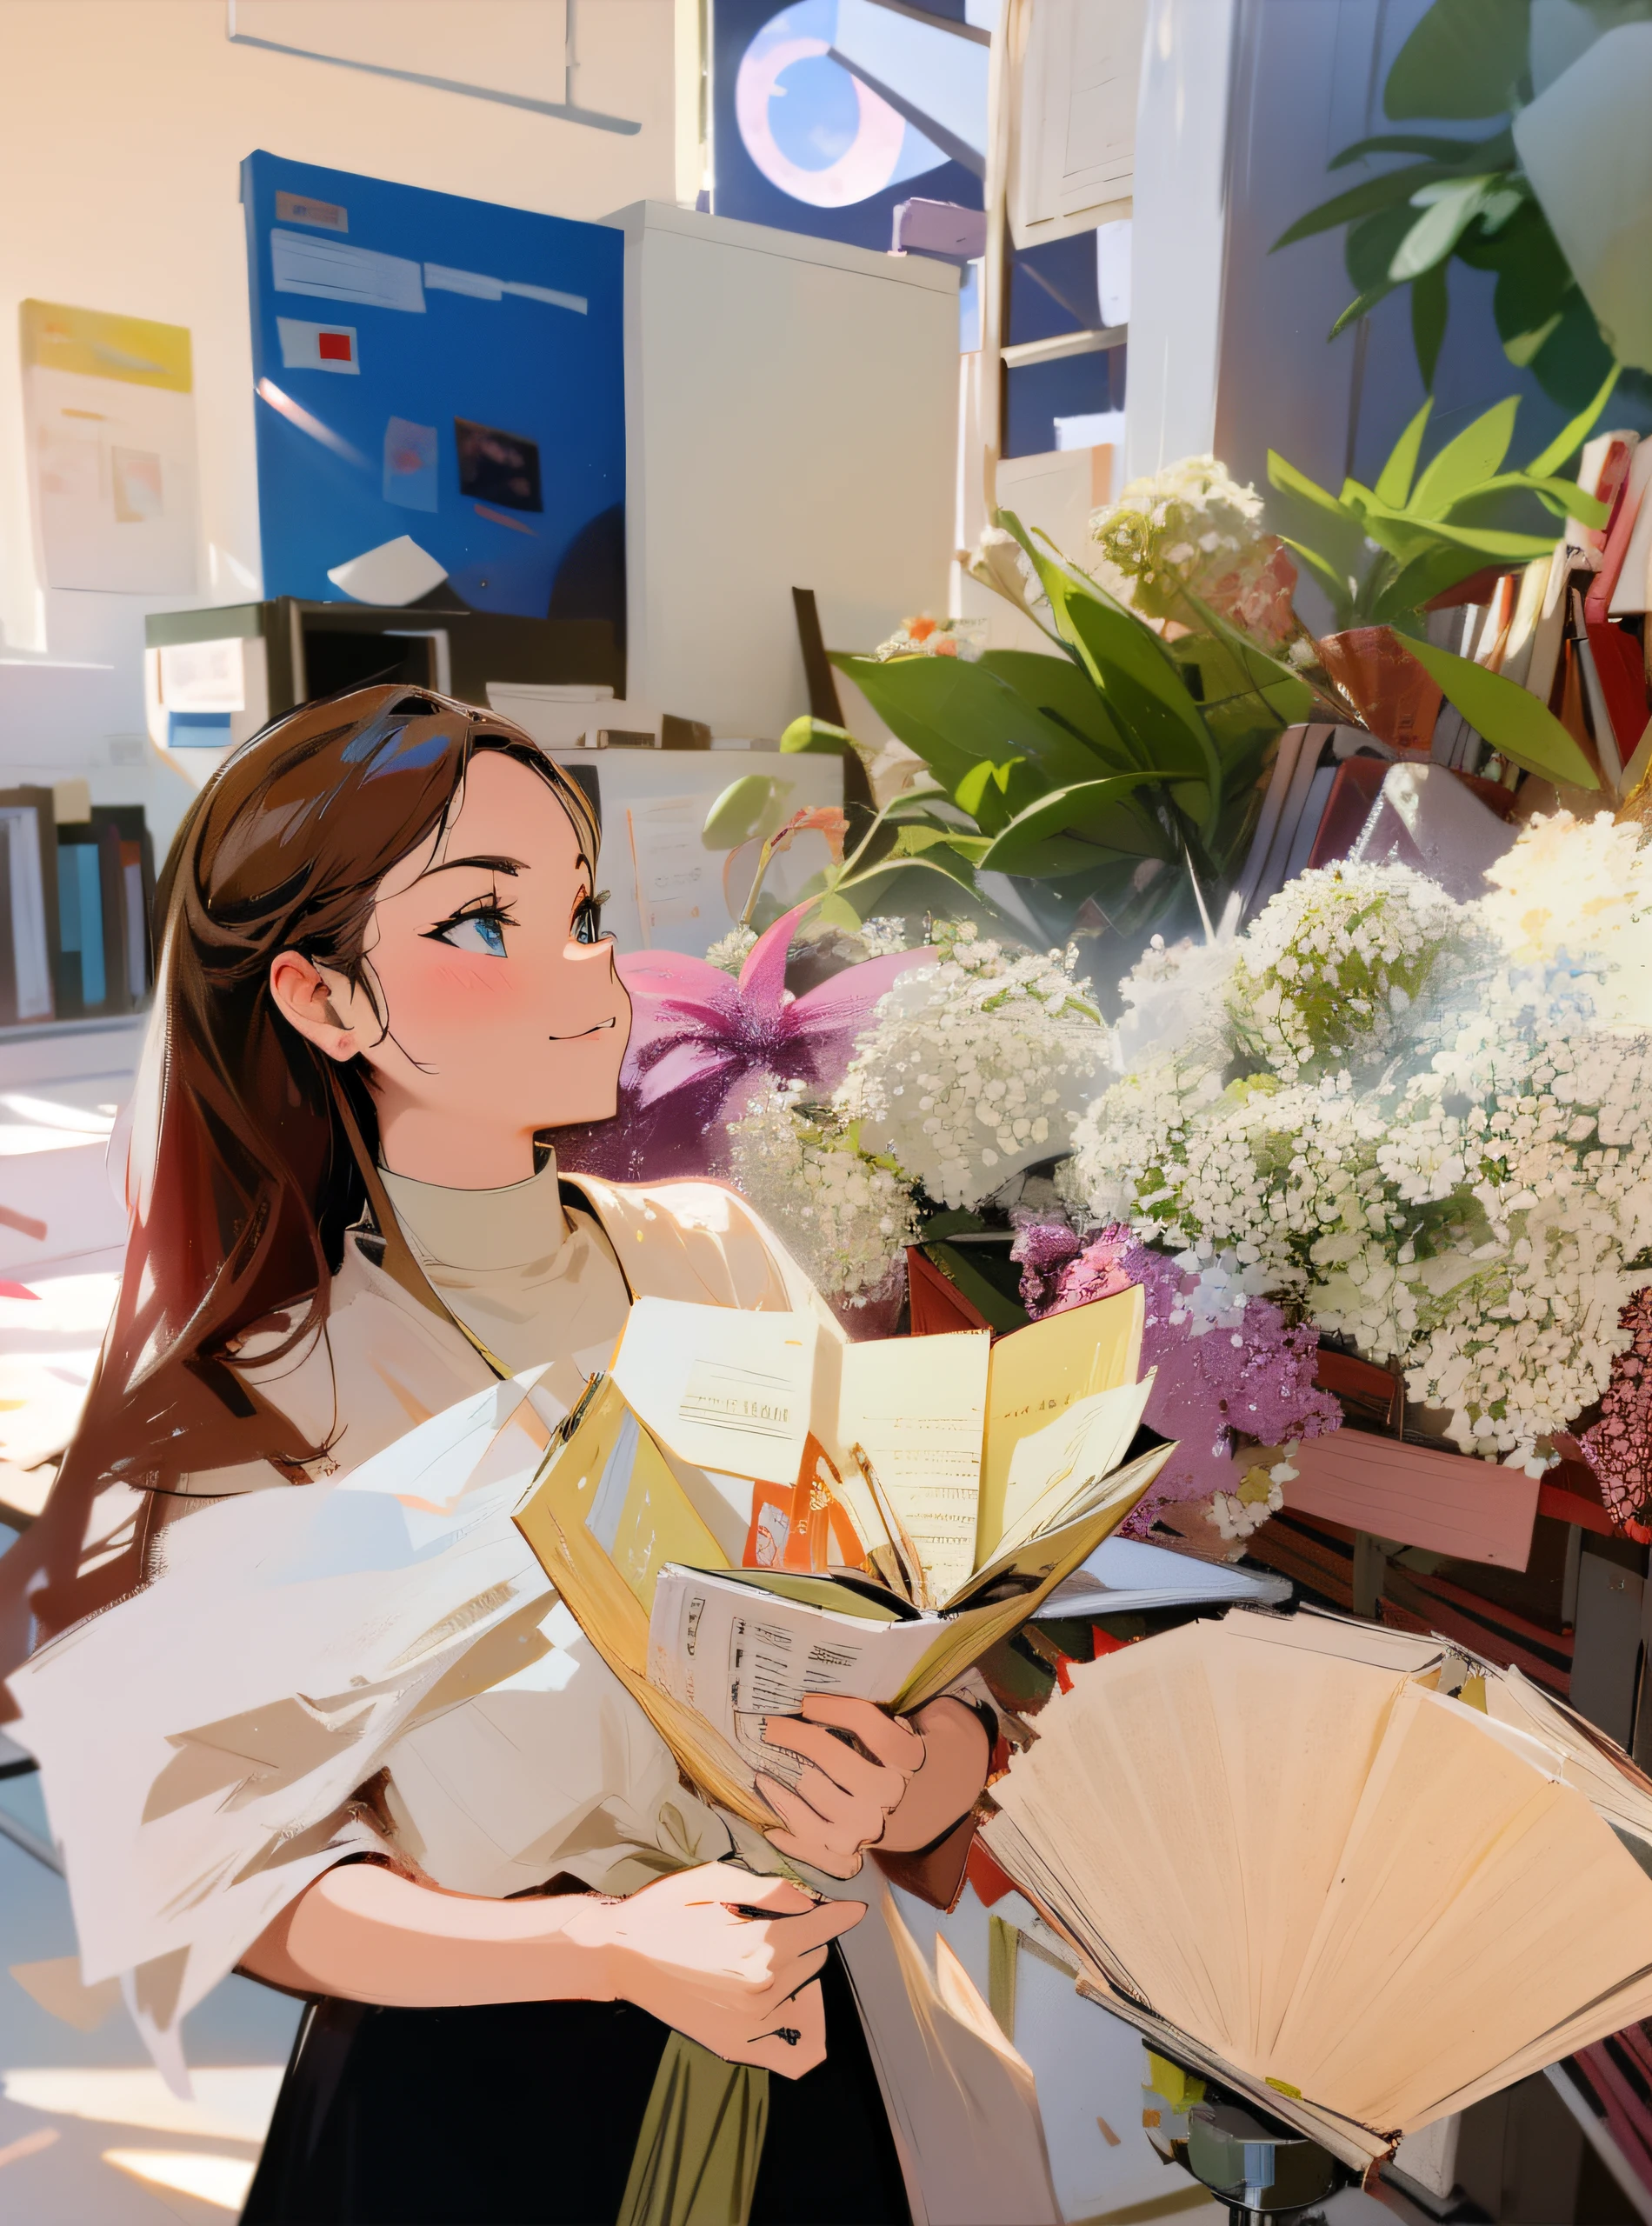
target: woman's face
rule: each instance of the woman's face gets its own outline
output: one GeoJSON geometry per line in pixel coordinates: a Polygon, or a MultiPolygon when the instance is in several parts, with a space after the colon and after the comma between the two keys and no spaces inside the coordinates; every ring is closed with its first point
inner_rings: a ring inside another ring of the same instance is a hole
{"type": "MultiPolygon", "coordinates": [[[[614,968],[612,941],[599,938],[590,863],[582,855],[576,830],[550,787],[522,763],[486,750],[472,757],[456,808],[431,842],[392,869],[381,883],[364,943],[365,967],[379,1005],[328,975],[333,1005],[371,1072],[389,1165],[397,1167],[395,1130],[418,1136],[421,1162],[447,1136],[451,1152],[493,1155],[506,1137],[529,1141],[534,1130],[612,1116],[630,1022],[629,1001],[614,968]]],[[[427,1179],[464,1180],[460,1166],[427,1179]]]]}

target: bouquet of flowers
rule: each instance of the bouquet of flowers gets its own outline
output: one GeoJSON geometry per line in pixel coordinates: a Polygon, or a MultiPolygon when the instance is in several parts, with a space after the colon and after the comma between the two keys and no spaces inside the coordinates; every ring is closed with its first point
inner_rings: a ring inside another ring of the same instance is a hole
{"type": "Polygon", "coordinates": [[[1190,457],[1126,486],[1117,501],[1091,514],[1090,535],[1099,547],[1098,578],[1111,593],[1149,619],[1198,626],[1199,616],[1188,599],[1192,594],[1268,648],[1278,649],[1301,632],[1292,603],[1297,572],[1279,538],[1265,530],[1262,499],[1252,486],[1238,484],[1216,458],[1190,457]]]}
{"type": "Polygon", "coordinates": [[[1233,1460],[1236,1436],[1277,1447],[1337,1425],[1341,1410],[1312,1383],[1317,1339],[1217,1264],[1198,1272],[1150,1250],[1121,1225],[1082,1237],[1065,1216],[1056,1187],[1034,1170],[1068,1154],[1103,1070],[1108,1036],[1076,972],[1076,951],[1017,955],[966,925],[937,925],[924,963],[883,994],[839,1085],[825,1098],[797,1084],[767,1091],[730,1128],[733,1178],[745,1196],[784,1230],[802,1263],[851,1328],[881,1326],[899,1303],[902,1250],[969,1214],[1016,1224],[1022,1299],[1032,1317],[1141,1283],[1147,1296],[1144,1364],[1158,1370],[1146,1418],[1151,1427],[1182,1442],[1176,1456],[1126,1528],[1144,1533],[1168,1501],[1202,1501],[1222,1541],[1235,1547],[1281,1503],[1282,1461],[1252,1472],[1233,1460]]]}
{"type": "Polygon", "coordinates": [[[921,1208],[975,1208],[1029,1166],[1065,1153],[1106,1051],[1100,1015],[1073,978],[1077,952],[1016,955],[967,923],[936,925],[931,946],[880,998],[842,1079],[828,1095],[787,1086],[762,1094],[730,1127],[733,1179],[744,1196],[783,1229],[816,1283],[833,1300],[863,1306],[886,1294],[897,1276],[903,1248],[916,1236],[921,1208]]]}
{"type": "Polygon", "coordinates": [[[1406,869],[1344,865],[1302,875],[1220,954],[1157,952],[1126,983],[1132,1059],[1081,1122],[1067,1178],[1075,1203],[1097,1223],[1123,1224],[1191,1270],[1221,1270],[1374,1361],[1400,1366],[1410,1397],[1457,1449],[1540,1472],[1555,1457],[1555,1437],[1599,1403],[1633,1336],[1622,1310],[1652,1274],[1652,1034],[1635,1019],[1652,913],[1652,867],[1632,830],[1559,816],[1530,827],[1494,873],[1488,897],[1462,905],[1406,869]],[[1164,996],[1183,963],[1201,972],[1204,997],[1164,996]],[[1162,1003],[1171,1023],[1156,1030],[1150,1015],[1162,1003]]]}

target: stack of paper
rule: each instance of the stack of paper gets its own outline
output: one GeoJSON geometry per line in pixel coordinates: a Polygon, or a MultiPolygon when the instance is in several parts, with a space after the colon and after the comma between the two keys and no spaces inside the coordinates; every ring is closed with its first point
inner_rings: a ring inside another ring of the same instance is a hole
{"type": "Polygon", "coordinates": [[[1129,1458],[1153,1379],[1138,1380],[1143,1302],[1134,1289],[991,1342],[985,1331],[843,1344],[804,1314],[753,1315],[645,1298],[633,1309],[610,1376],[598,1378],[562,1430],[517,1523],[573,1613],[707,1791],[757,1821],[768,1820],[751,1783],[756,1768],[776,1769],[776,1751],[761,1744],[763,1716],[798,1711],[809,1693],[843,1693],[909,1710],[936,1696],[984,1650],[1023,1623],[1136,1505],[1173,1450],[1162,1444],[1129,1458]]]}
{"type": "Polygon", "coordinates": [[[1174,2061],[1221,2081],[1362,2167],[1412,2133],[1652,2011],[1652,1784],[1620,1750],[1520,1676],[1455,1655],[1442,1643],[1330,1617],[1235,1612],[1117,1651],[1072,1671],[1072,1689],[1040,1716],[1038,1741],[995,1789],[1002,1811],[983,1829],[993,1856],[1081,1957],[1084,1985],[1174,2061]]]}

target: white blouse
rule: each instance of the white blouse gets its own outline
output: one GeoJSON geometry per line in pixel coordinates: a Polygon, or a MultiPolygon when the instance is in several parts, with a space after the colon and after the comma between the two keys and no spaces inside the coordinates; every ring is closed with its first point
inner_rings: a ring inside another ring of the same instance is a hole
{"type": "MultiPolygon", "coordinates": [[[[826,1310],[780,1245],[737,1196],[716,1184],[582,1185],[596,1212],[565,1218],[550,1169],[508,1191],[459,1194],[390,1178],[396,1215],[448,1306],[507,1365],[533,1352],[542,1363],[506,1381],[355,1246],[336,1281],[324,1341],[271,1367],[260,1390],[335,1449],[308,1486],[220,1471],[219,1496],[161,1532],[158,1563],[143,1589],[62,1635],[11,1677],[18,1738],[35,1754],[73,1899],[85,1983],[116,1976],[154,2058],[185,2093],[181,2020],[307,1884],[349,1855],[381,1853],[443,1888],[498,1898],[568,1874],[600,1890],[630,1891],[666,1870],[740,1851],[760,1869],[774,1865],[766,1841],[686,1789],[671,1752],[582,1633],[511,1520],[586,1376],[608,1360],[635,1288],[719,1304],[826,1310]]],[[[1057,2216],[1030,2078],[951,1959],[930,1973],[882,1876],[869,1863],[852,1882],[813,1877],[819,1891],[869,1903],[869,1917],[842,1943],[920,2226],[1053,2226],[1057,2216]]]]}

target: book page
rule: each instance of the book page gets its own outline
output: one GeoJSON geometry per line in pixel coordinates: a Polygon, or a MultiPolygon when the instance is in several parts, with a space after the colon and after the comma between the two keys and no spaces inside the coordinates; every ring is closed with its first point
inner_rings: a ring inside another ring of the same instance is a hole
{"type": "Polygon", "coordinates": [[[1120,1464],[1136,1435],[1154,1381],[1153,1370],[1142,1381],[1091,1395],[1074,1403],[1054,1421],[1021,1438],[1013,1448],[1005,1495],[1004,1525],[997,1550],[999,1556],[1014,1549],[1080,1506],[1120,1464]]]}
{"type": "Polygon", "coordinates": [[[975,1564],[989,1363],[989,1333],[983,1330],[850,1343],[843,1350],[838,1437],[845,1451],[859,1442],[919,1554],[933,1598],[942,1601],[968,1578],[975,1564]]]}
{"type": "Polygon", "coordinates": [[[1382,2125],[1422,2123],[1442,2100],[1640,1974],[1652,1935],[1652,1883],[1575,1789],[1553,1781],[1491,1736],[1481,1712],[1408,1683],[1398,1699],[1278,2039],[1272,2070],[1325,2105],[1382,2125]]]}
{"type": "Polygon", "coordinates": [[[651,1610],[659,1570],[672,1560],[714,1569],[726,1566],[729,1558],[696,1511],[662,1451],[627,1406],[611,1379],[598,1379],[578,1410],[569,1441],[554,1448],[516,1521],[554,1580],[557,1571],[542,1550],[548,1543],[539,1516],[549,1513],[565,1532],[578,1526],[602,1550],[646,1614],[651,1610]]]}
{"type": "Polygon", "coordinates": [[[1058,1418],[1075,1401],[1137,1381],[1145,1302],[1139,1286],[1124,1292],[1054,1315],[1000,1338],[992,1349],[987,1392],[988,1413],[983,1462],[976,1563],[996,1553],[1006,1530],[1005,1508],[1011,1463],[1017,1443],[1058,1418]]]}
{"type": "Polygon", "coordinates": [[[1563,1776],[1588,1797],[1595,1809],[1610,1823],[1644,1842],[1652,1842],[1652,1793],[1642,1771],[1602,1734],[1569,1710],[1560,1707],[1516,1669],[1497,1670],[1489,1666],[1483,1680],[1485,1705],[1489,1719],[1517,1727],[1561,1752],[1563,1776]]]}
{"type": "Polygon", "coordinates": [[[806,1314],[750,1312],[643,1296],[635,1302],[612,1368],[613,1379],[636,1415],[671,1452],[703,1469],[789,1486],[797,1482],[813,1407],[818,1325],[806,1314]]]}
{"type": "Polygon", "coordinates": [[[768,1715],[798,1715],[805,1695],[822,1693],[891,1703],[938,1636],[936,1622],[869,1616],[862,1600],[853,1614],[839,1613],[703,1571],[673,1566],[659,1577],[649,1631],[649,1682],[703,1716],[732,1744],[753,1769],[765,1769],[789,1787],[804,1766],[802,1758],[765,1744],[763,1734],[768,1715]]]}

